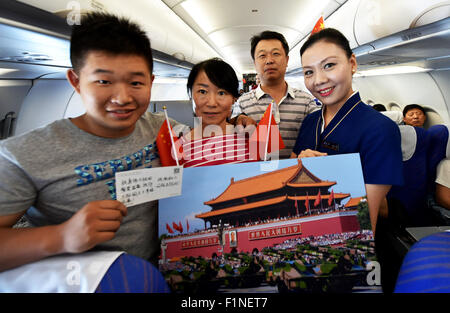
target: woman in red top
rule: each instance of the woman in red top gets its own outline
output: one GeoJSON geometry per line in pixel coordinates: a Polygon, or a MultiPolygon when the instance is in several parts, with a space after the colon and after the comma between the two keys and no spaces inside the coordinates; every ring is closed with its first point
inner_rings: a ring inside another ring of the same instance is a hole
{"type": "Polygon", "coordinates": [[[196,64],[190,72],[187,85],[188,93],[193,102],[195,114],[199,121],[192,131],[180,138],[183,148],[184,167],[190,167],[231,163],[240,163],[250,160],[248,139],[244,134],[237,134],[233,124],[228,123],[232,107],[239,96],[238,89],[239,83],[233,68],[225,62],[217,58],[213,58],[196,64]]]}

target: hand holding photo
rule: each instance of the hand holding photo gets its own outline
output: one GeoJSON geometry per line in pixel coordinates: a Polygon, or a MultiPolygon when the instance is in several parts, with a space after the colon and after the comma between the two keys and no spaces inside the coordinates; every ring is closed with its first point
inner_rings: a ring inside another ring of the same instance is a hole
{"type": "Polygon", "coordinates": [[[269,171],[262,171],[260,162],[220,165],[185,169],[181,196],[159,200],[159,232],[161,247],[160,269],[174,292],[259,292],[277,292],[284,289],[295,292],[347,292],[372,291],[377,289],[362,283],[367,275],[366,267],[368,263],[375,260],[374,243],[370,223],[359,154],[344,154],[311,158],[280,160],[277,167],[269,171]]]}

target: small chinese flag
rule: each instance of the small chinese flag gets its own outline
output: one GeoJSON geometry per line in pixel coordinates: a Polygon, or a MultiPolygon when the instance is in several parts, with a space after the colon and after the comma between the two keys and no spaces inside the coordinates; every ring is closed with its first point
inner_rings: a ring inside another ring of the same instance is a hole
{"type": "Polygon", "coordinates": [[[182,234],[183,230],[183,225],[182,227],[181,220],[178,225],[180,233],[181,232],[182,234]]]}
{"type": "Polygon", "coordinates": [[[306,211],[309,211],[310,210],[309,203],[309,199],[307,194],[305,202],[306,211]]]}
{"type": "MultiPolygon", "coordinates": [[[[172,156],[172,142],[170,136],[169,127],[171,127],[165,119],[159,131],[157,136],[156,143],[158,150],[162,166],[177,166],[176,160],[172,156]]],[[[173,142],[177,141],[179,137],[173,136],[173,142]]],[[[172,133],[173,135],[173,130],[172,133]]]]}
{"type": "Polygon", "coordinates": [[[174,222],[172,222],[172,224],[173,228],[179,232],[180,232],[179,226],[174,222]]]}
{"type": "Polygon", "coordinates": [[[167,223],[166,224],[166,228],[169,233],[171,234],[175,233],[173,231],[167,223]]]}
{"type": "Polygon", "coordinates": [[[330,196],[328,200],[328,206],[331,206],[332,202],[333,204],[334,196],[334,192],[332,189],[331,192],[330,196]]]}
{"type": "Polygon", "coordinates": [[[263,157],[265,153],[266,141],[268,137],[267,153],[272,153],[272,143],[271,139],[274,138],[278,141],[278,146],[275,142],[274,146],[278,149],[273,151],[281,150],[285,148],[278,126],[274,118],[273,114],[271,114],[272,106],[273,103],[270,103],[257,126],[250,139],[250,143],[254,141],[258,142],[258,154],[257,159],[261,159],[261,151],[263,157]],[[272,131],[275,133],[270,133],[272,131]]]}
{"type": "Polygon", "coordinates": [[[187,218],[186,221],[186,231],[189,232],[189,223],[187,218]]]}
{"type": "Polygon", "coordinates": [[[315,34],[315,33],[319,32],[325,28],[324,23],[323,17],[322,15],[316,23],[311,33],[311,35],[315,34]]]}
{"type": "Polygon", "coordinates": [[[319,188],[319,191],[317,195],[316,199],[314,203],[314,206],[317,207],[321,202],[321,193],[319,188]]]}

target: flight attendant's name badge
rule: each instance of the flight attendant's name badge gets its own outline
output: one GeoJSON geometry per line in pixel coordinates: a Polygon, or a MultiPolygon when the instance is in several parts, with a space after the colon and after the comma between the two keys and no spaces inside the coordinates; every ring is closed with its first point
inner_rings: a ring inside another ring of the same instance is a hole
{"type": "Polygon", "coordinates": [[[325,148],[335,151],[339,152],[339,144],[332,143],[328,141],[323,141],[322,146],[325,148]]]}

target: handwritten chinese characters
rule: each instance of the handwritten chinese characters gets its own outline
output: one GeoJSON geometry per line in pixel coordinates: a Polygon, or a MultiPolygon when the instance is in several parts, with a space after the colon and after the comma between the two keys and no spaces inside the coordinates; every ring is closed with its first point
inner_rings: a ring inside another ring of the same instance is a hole
{"type": "Polygon", "coordinates": [[[116,173],[116,180],[117,200],[121,201],[128,207],[154,200],[181,195],[182,177],[183,167],[174,167],[164,167],[121,172],[116,173]]]}

